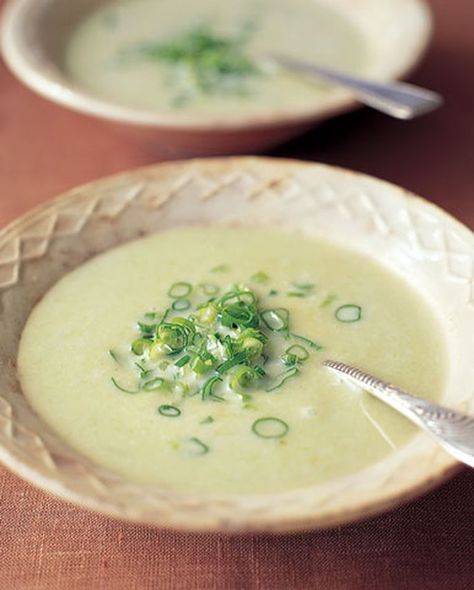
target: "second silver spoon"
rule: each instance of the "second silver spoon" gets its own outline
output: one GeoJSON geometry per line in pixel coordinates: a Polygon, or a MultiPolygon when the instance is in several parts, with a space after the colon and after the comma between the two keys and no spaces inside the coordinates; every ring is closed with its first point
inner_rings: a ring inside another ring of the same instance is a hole
{"type": "Polygon", "coordinates": [[[309,62],[283,55],[273,53],[265,55],[265,59],[283,67],[317,77],[346,88],[350,90],[354,96],[360,102],[377,110],[396,118],[405,120],[414,118],[439,108],[443,103],[443,98],[437,93],[411,84],[398,82],[390,82],[384,83],[372,81],[331,69],[309,62]]]}

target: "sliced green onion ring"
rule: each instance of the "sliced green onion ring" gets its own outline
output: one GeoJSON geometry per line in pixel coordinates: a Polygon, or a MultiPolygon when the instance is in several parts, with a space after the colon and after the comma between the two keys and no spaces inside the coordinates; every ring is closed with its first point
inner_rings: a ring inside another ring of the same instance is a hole
{"type": "Polygon", "coordinates": [[[192,286],[189,282],[177,282],[172,285],[168,291],[168,296],[174,299],[179,299],[186,298],[190,294],[192,290],[192,286]]]}
{"type": "Polygon", "coordinates": [[[119,363],[118,355],[111,349],[108,352],[109,356],[117,363],[119,363]]]}
{"type": "Polygon", "coordinates": [[[191,360],[191,356],[189,354],[185,354],[185,355],[175,362],[175,366],[179,367],[180,368],[186,365],[191,360]]]}
{"type": "Polygon", "coordinates": [[[247,366],[242,366],[237,369],[232,376],[229,383],[230,388],[236,391],[241,391],[242,389],[246,389],[252,386],[255,381],[261,378],[261,376],[257,370],[251,367],[247,366]]]}
{"type": "Polygon", "coordinates": [[[188,442],[192,444],[191,450],[191,454],[196,455],[203,455],[207,454],[210,450],[208,446],[199,439],[196,437],[192,437],[188,439],[188,442]]]}
{"type": "Polygon", "coordinates": [[[267,282],[270,278],[268,274],[262,271],[259,271],[250,277],[250,280],[256,283],[263,283],[267,282]]]}
{"type": "Polygon", "coordinates": [[[200,289],[202,290],[203,294],[209,297],[211,297],[215,296],[219,293],[220,289],[219,286],[212,283],[204,283],[199,285],[200,289]]]}
{"type": "Polygon", "coordinates": [[[339,307],[335,312],[335,316],[338,321],[345,323],[349,323],[356,322],[360,320],[362,316],[362,309],[359,305],[353,304],[347,304],[339,307]]]}
{"type": "Polygon", "coordinates": [[[290,334],[293,338],[298,339],[304,342],[309,346],[317,351],[322,350],[323,347],[317,342],[310,339],[304,336],[294,333],[290,333],[290,334]]]}
{"type": "Polygon", "coordinates": [[[180,299],[176,299],[172,304],[172,309],[175,311],[184,311],[190,308],[191,307],[191,303],[188,299],[182,298],[180,299]]]}
{"type": "Polygon", "coordinates": [[[150,347],[151,343],[149,339],[139,338],[134,341],[131,345],[131,349],[132,351],[135,355],[140,356],[144,354],[146,350],[150,347]]]}
{"type": "Polygon", "coordinates": [[[176,407],[171,405],[164,404],[159,406],[158,411],[161,415],[168,417],[177,417],[181,415],[181,411],[180,409],[176,407]]]}
{"type": "Polygon", "coordinates": [[[292,366],[287,370],[276,377],[275,383],[266,389],[267,393],[273,391],[279,388],[290,378],[297,374],[299,370],[296,366],[292,366]]]}
{"type": "Polygon", "coordinates": [[[140,389],[138,388],[134,390],[130,390],[120,385],[115,379],[116,378],[111,377],[111,380],[115,387],[121,391],[130,394],[135,394],[140,392],[140,389]]]}
{"type": "Polygon", "coordinates": [[[215,401],[224,401],[224,399],[214,393],[214,390],[217,385],[223,381],[222,377],[217,376],[213,376],[205,383],[201,390],[202,400],[211,399],[215,401]]]}
{"type": "Polygon", "coordinates": [[[284,308],[276,308],[274,309],[268,309],[263,311],[260,316],[265,325],[272,331],[279,332],[285,331],[288,329],[289,317],[289,313],[288,309],[284,308]]]}
{"type": "Polygon", "coordinates": [[[143,384],[143,389],[146,391],[155,391],[163,387],[165,383],[165,379],[161,377],[157,377],[148,381],[143,384]]]}
{"type": "Polygon", "coordinates": [[[307,350],[302,346],[297,344],[295,344],[286,349],[285,352],[287,354],[291,354],[296,356],[299,361],[304,361],[308,359],[309,358],[309,354],[307,350]]]}
{"type": "Polygon", "coordinates": [[[252,431],[261,438],[268,439],[278,439],[286,436],[289,431],[289,425],[281,419],[274,417],[265,417],[257,420],[252,424],[252,431]]]}

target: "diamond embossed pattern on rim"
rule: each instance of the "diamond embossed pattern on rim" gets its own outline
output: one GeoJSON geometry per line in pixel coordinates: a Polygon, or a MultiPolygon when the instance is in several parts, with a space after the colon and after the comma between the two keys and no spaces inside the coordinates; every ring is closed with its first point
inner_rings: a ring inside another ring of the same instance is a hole
{"type": "Polygon", "coordinates": [[[442,313],[451,355],[451,371],[443,404],[465,411],[474,411],[473,370],[471,359],[474,328],[474,240],[471,232],[444,212],[390,184],[366,176],[323,165],[262,158],[229,158],[161,164],[98,181],[74,190],[19,219],[0,233],[0,294],[2,337],[0,341],[0,362],[4,368],[0,377],[0,457],[9,468],[38,486],[71,501],[111,515],[159,526],[193,530],[282,532],[331,526],[367,517],[417,495],[430,488],[456,470],[458,465],[423,434],[387,459],[356,474],[327,484],[277,495],[212,498],[192,497],[130,482],[95,465],[66,446],[29,408],[16,379],[15,360],[20,333],[31,309],[49,287],[65,273],[97,253],[134,238],[177,225],[197,223],[265,224],[326,236],[337,241],[350,242],[355,249],[369,253],[406,276],[442,313]]]}

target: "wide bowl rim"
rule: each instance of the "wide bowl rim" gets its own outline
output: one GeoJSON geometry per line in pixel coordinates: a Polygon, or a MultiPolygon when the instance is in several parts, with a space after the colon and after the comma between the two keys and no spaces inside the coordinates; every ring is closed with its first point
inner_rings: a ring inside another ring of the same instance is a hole
{"type": "MultiPolygon", "coordinates": [[[[40,70],[33,65],[16,37],[21,28],[23,14],[36,0],[7,0],[4,7],[0,27],[0,46],[5,62],[14,75],[29,88],[48,100],[79,113],[112,122],[144,128],[154,128],[169,131],[179,130],[185,132],[204,132],[212,135],[224,132],[250,131],[260,129],[285,128],[307,126],[322,120],[360,108],[360,104],[346,92],[336,93],[321,101],[313,107],[306,107],[296,111],[292,109],[276,110],[263,114],[244,116],[240,119],[227,119],[223,116],[213,118],[196,115],[173,117],[169,112],[151,111],[131,107],[100,98],[82,89],[62,76],[53,75],[49,69],[45,67],[40,70]]],[[[407,78],[421,61],[427,50],[433,34],[433,16],[427,0],[404,0],[418,10],[422,16],[420,29],[416,35],[417,41],[416,47],[405,55],[404,64],[391,73],[389,80],[397,80],[407,78]]]]}
{"type": "MultiPolygon", "coordinates": [[[[341,511],[322,518],[317,513],[310,516],[304,513],[296,517],[273,521],[255,519],[252,523],[244,523],[228,528],[219,525],[197,520],[191,523],[185,523],[171,519],[171,521],[153,522],[139,516],[121,515],[115,507],[65,488],[57,478],[48,478],[31,469],[0,444],[0,458],[5,465],[24,479],[47,492],[86,508],[124,520],[130,520],[144,524],[177,530],[201,532],[221,532],[237,534],[248,533],[288,533],[306,530],[323,529],[364,519],[395,507],[432,489],[460,470],[460,466],[453,458],[446,456],[441,463],[432,467],[432,471],[410,487],[400,489],[387,496],[383,496],[377,501],[357,502],[341,511]]],[[[279,159],[260,157],[243,157],[184,160],[143,167],[102,178],[72,189],[42,204],[13,221],[0,230],[0,245],[6,238],[17,234],[41,213],[52,210],[65,204],[79,193],[86,193],[98,186],[121,180],[133,182],[136,177],[159,170],[203,164],[205,166],[222,163],[253,163],[258,166],[276,162],[290,166],[317,167],[324,170],[331,170],[353,178],[374,179],[368,175],[338,167],[295,160],[279,159]]],[[[376,179],[378,183],[397,190],[397,193],[413,202],[422,203],[423,207],[442,217],[454,222],[458,229],[474,247],[474,237],[469,228],[440,208],[400,187],[387,182],[376,179]]]]}

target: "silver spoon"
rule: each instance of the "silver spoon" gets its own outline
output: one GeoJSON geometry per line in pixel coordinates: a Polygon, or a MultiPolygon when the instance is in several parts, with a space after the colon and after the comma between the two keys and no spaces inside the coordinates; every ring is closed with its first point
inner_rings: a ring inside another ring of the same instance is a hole
{"type": "Polygon", "coordinates": [[[395,118],[408,120],[435,110],[443,104],[442,96],[432,91],[410,84],[398,82],[381,83],[367,80],[335,70],[287,56],[272,53],[264,55],[264,58],[286,68],[321,78],[351,90],[353,95],[362,103],[395,118]]]}
{"type": "Polygon", "coordinates": [[[326,360],[324,365],[369,392],[401,413],[432,436],[444,449],[458,460],[467,465],[474,468],[474,418],[462,413],[442,406],[415,396],[364,372],[340,362],[326,360]]]}

